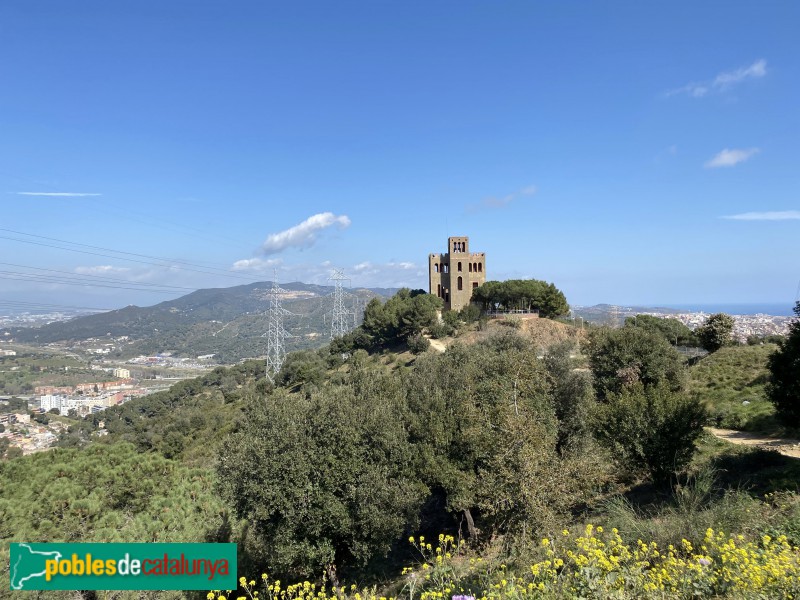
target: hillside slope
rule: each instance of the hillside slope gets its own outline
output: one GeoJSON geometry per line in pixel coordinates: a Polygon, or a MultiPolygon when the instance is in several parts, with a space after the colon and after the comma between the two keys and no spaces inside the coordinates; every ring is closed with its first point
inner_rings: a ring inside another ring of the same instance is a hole
{"type": "Polygon", "coordinates": [[[706,356],[689,369],[689,392],[693,397],[707,405],[713,421],[719,427],[741,430],[760,431],[774,429],[774,407],[766,398],[765,387],[769,377],[767,366],[767,358],[776,349],[776,345],[767,344],[756,346],[736,346],[726,347],[706,356]]]}
{"type": "MultiPolygon", "coordinates": [[[[263,354],[263,341],[261,337],[267,329],[266,317],[267,297],[272,282],[257,282],[228,288],[201,289],[176,299],[145,307],[132,306],[32,328],[12,328],[0,331],[0,335],[22,343],[80,342],[92,339],[129,337],[128,343],[118,346],[116,356],[121,357],[167,352],[180,356],[215,354],[220,362],[232,362],[263,354]]],[[[290,351],[319,345],[319,340],[326,340],[330,319],[326,317],[331,308],[333,287],[294,282],[280,285],[287,291],[282,302],[294,315],[286,319],[285,327],[294,336],[286,342],[290,351]]],[[[354,314],[360,315],[366,302],[372,297],[391,295],[395,290],[362,288],[351,291],[354,314]]]]}

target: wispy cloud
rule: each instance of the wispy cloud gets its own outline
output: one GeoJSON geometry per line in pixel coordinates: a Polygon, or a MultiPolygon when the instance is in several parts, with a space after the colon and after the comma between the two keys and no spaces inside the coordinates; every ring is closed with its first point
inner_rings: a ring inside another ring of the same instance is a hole
{"type": "Polygon", "coordinates": [[[129,273],[131,269],[123,267],[117,267],[109,265],[99,265],[95,266],[79,266],[74,269],[75,273],[82,275],[102,275],[125,274],[129,273]]]}
{"type": "Polygon", "coordinates": [[[466,207],[466,212],[473,213],[483,210],[501,209],[506,207],[518,198],[528,196],[533,196],[537,191],[536,185],[529,185],[510,194],[500,197],[493,196],[485,198],[480,203],[471,204],[466,207]]]}
{"type": "Polygon", "coordinates": [[[760,152],[760,148],[738,149],[729,149],[724,149],[703,165],[707,168],[732,167],[739,163],[743,162],[760,152]]]}
{"type": "Polygon", "coordinates": [[[756,212],[750,212],[720,217],[724,219],[748,221],[771,221],[794,220],[800,220],[800,210],[792,210],[788,211],[778,211],[756,212]]]}
{"type": "Polygon", "coordinates": [[[353,277],[352,281],[354,285],[374,287],[409,287],[414,288],[427,287],[427,269],[415,263],[408,261],[397,261],[393,260],[385,263],[376,263],[365,261],[352,266],[349,270],[353,277]]]}
{"type": "Polygon", "coordinates": [[[27,192],[16,192],[17,195],[30,196],[57,197],[85,197],[100,196],[103,194],[97,193],[69,192],[27,192]]]}
{"type": "Polygon", "coordinates": [[[283,231],[269,235],[262,246],[263,253],[268,255],[278,253],[290,247],[306,248],[311,246],[316,242],[318,233],[323,230],[336,225],[341,229],[349,226],[352,222],[347,215],[336,216],[331,212],[326,212],[313,215],[301,223],[283,231]]]}
{"type": "Polygon", "coordinates": [[[767,65],[766,60],[760,59],[749,65],[731,71],[719,73],[714,79],[701,82],[693,82],[681,87],[668,91],[665,95],[670,96],[684,94],[697,98],[705,97],[709,92],[723,92],[738,84],[750,79],[760,78],[766,75],[767,71],[767,65]]]}
{"type": "Polygon", "coordinates": [[[237,271],[244,271],[259,272],[276,267],[282,264],[282,260],[278,259],[251,258],[239,260],[233,263],[232,270],[237,271]]]}
{"type": "Polygon", "coordinates": [[[374,264],[368,261],[364,261],[353,266],[352,269],[355,273],[372,275],[384,272],[388,270],[395,271],[412,271],[419,270],[419,268],[415,263],[406,261],[382,263],[383,264],[374,264]]]}

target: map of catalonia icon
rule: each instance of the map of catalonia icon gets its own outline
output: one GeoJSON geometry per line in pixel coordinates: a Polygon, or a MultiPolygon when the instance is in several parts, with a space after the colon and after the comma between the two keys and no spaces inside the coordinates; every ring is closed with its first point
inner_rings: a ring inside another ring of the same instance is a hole
{"type": "Polygon", "coordinates": [[[61,553],[56,551],[39,551],[32,549],[29,544],[21,543],[12,545],[11,559],[10,563],[10,586],[11,590],[19,590],[32,589],[25,587],[26,583],[34,579],[46,577],[46,560],[60,560],[62,557],[61,553]]]}

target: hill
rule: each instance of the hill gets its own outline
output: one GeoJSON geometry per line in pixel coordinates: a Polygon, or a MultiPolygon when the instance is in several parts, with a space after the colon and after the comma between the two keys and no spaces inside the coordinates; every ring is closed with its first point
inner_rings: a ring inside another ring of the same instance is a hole
{"type": "Polygon", "coordinates": [[[774,408],[765,395],[765,386],[769,377],[767,366],[767,358],[777,348],[772,343],[754,346],[737,346],[725,347],[704,357],[691,367],[689,374],[689,392],[691,396],[705,403],[709,410],[712,421],[716,426],[731,429],[755,431],[773,430],[776,426],[773,416],[774,408]]]}
{"type": "MultiPolygon", "coordinates": [[[[22,343],[84,342],[88,340],[128,338],[114,346],[114,356],[122,358],[144,354],[170,352],[178,356],[193,356],[216,353],[216,360],[229,363],[263,354],[263,341],[261,337],[267,329],[267,294],[273,282],[257,282],[228,288],[201,289],[181,297],[148,307],[129,306],[117,310],[74,318],[68,321],[52,323],[38,327],[17,327],[0,330],[0,335],[22,343]]],[[[281,285],[287,291],[283,299],[284,306],[297,316],[287,318],[285,325],[294,337],[287,340],[287,347],[292,350],[316,346],[328,337],[330,297],[333,287],[293,282],[281,285]]],[[[365,303],[374,296],[390,296],[396,290],[360,288],[348,291],[353,295],[354,313],[359,316],[365,303]]]]}

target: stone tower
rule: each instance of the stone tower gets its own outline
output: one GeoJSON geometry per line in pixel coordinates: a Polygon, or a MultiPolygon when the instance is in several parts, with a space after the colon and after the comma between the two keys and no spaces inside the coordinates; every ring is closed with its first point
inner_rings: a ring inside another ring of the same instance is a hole
{"type": "Polygon", "coordinates": [[[465,236],[448,238],[448,251],[443,254],[429,254],[429,293],[437,296],[443,299],[445,310],[459,310],[469,304],[474,289],[486,281],[485,253],[469,253],[469,238],[465,236]]]}

